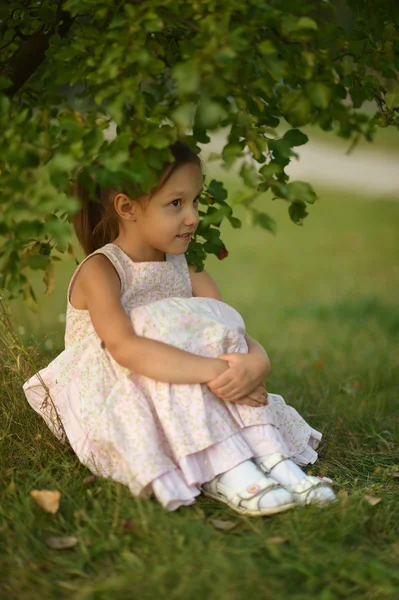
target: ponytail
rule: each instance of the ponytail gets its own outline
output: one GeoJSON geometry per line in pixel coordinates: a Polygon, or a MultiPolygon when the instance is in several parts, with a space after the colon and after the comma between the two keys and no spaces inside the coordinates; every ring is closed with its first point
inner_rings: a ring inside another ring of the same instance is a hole
{"type": "Polygon", "coordinates": [[[106,244],[111,242],[118,236],[119,230],[117,218],[111,201],[112,191],[96,185],[95,192],[96,199],[92,200],[91,195],[86,186],[85,187],[79,179],[75,182],[74,189],[74,193],[79,199],[81,203],[81,207],[79,211],[72,216],[72,223],[77,237],[80,244],[87,255],[92,253],[106,244]]]}

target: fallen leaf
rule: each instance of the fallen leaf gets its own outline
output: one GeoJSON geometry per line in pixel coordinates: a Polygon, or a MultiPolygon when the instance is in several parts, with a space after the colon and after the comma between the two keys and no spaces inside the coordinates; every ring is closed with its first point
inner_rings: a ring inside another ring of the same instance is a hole
{"type": "Polygon", "coordinates": [[[232,529],[238,525],[238,522],[229,521],[227,520],[209,519],[209,523],[211,523],[216,529],[223,530],[228,530],[232,529]]]}
{"type": "Polygon", "coordinates": [[[360,385],[359,381],[355,380],[352,384],[353,389],[359,389],[360,385]]]}
{"type": "Polygon", "coordinates": [[[313,369],[320,371],[323,371],[325,367],[325,365],[323,361],[321,360],[315,360],[312,365],[313,369]]]}
{"type": "Polygon", "coordinates": [[[132,521],[128,519],[122,522],[122,526],[123,530],[128,531],[135,531],[136,529],[136,528],[132,521]]]}
{"type": "Polygon", "coordinates": [[[339,501],[343,507],[347,507],[349,504],[350,503],[348,491],[344,489],[342,490],[341,490],[337,493],[337,497],[339,501]]]}
{"type": "Polygon", "coordinates": [[[29,493],[32,497],[41,508],[47,512],[54,514],[58,511],[60,502],[61,494],[59,491],[41,490],[33,490],[29,493]]]}
{"type": "Polygon", "coordinates": [[[382,499],[377,497],[365,494],[364,497],[364,498],[370,505],[374,506],[381,502],[382,499]]]}
{"type": "Polygon", "coordinates": [[[8,491],[13,493],[14,492],[16,491],[16,485],[14,481],[12,481],[8,484],[7,489],[8,491]]]}
{"type": "Polygon", "coordinates": [[[273,537],[271,537],[266,539],[266,543],[271,544],[279,544],[288,543],[289,541],[288,539],[283,537],[277,536],[273,537]]]}
{"type": "Polygon", "coordinates": [[[78,542],[78,538],[74,536],[64,536],[62,537],[50,537],[45,540],[47,546],[52,549],[59,550],[71,548],[75,546],[78,542]]]}
{"type": "Polygon", "coordinates": [[[83,483],[85,485],[88,485],[92,483],[97,481],[98,477],[95,475],[91,475],[84,478],[83,483]]]}

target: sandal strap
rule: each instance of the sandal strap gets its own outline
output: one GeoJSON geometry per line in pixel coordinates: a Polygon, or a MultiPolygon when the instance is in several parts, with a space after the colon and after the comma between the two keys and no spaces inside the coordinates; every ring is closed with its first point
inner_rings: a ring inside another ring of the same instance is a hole
{"type": "Polygon", "coordinates": [[[282,462],[286,460],[290,460],[290,457],[282,453],[273,453],[265,458],[258,466],[266,475],[270,474],[271,470],[276,466],[282,462]]]}
{"type": "Polygon", "coordinates": [[[281,484],[269,478],[262,477],[258,482],[251,484],[245,489],[240,492],[233,495],[229,499],[237,505],[241,506],[243,500],[247,502],[247,508],[260,510],[260,502],[264,495],[273,490],[280,489],[282,488],[281,484]]]}
{"type": "Polygon", "coordinates": [[[257,481],[249,485],[238,493],[231,490],[232,489],[220,482],[221,474],[212,480],[212,487],[215,493],[220,496],[224,496],[231,503],[239,507],[242,505],[242,501],[247,501],[247,508],[252,509],[259,510],[259,504],[264,495],[269,491],[282,488],[281,484],[269,478],[263,476],[257,481]]]}
{"type": "Polygon", "coordinates": [[[317,477],[313,476],[307,475],[295,484],[286,487],[292,494],[302,496],[300,495],[305,494],[305,503],[310,491],[320,487],[327,487],[333,489],[329,482],[325,479],[321,479],[317,477]]]}

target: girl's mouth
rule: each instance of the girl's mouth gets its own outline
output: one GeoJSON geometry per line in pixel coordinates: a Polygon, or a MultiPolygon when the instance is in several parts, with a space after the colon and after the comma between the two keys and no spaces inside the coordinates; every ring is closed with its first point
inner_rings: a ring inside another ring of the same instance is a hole
{"type": "Polygon", "coordinates": [[[175,236],[181,239],[187,240],[191,238],[192,237],[192,233],[186,233],[188,234],[183,234],[175,236]]]}

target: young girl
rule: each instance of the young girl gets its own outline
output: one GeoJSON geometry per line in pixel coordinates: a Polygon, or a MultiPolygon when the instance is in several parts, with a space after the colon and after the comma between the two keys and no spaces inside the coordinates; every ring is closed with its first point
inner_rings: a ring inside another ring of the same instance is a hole
{"type": "Polygon", "coordinates": [[[153,494],[168,511],[191,504],[201,492],[246,515],[270,515],[300,505],[335,501],[329,480],[308,476],[299,467],[316,461],[321,434],[309,426],[279,395],[267,394],[262,382],[270,370],[269,358],[261,345],[246,334],[244,322],[237,311],[223,302],[217,285],[206,271],[198,272],[186,263],[185,251],[198,224],[198,202],[204,179],[199,158],[182,141],[171,145],[174,162],[165,166],[161,179],[150,194],[132,198],[124,191],[97,187],[98,202],[91,202],[85,189],[78,183],[77,190],[82,202],[82,209],[74,218],[74,227],[79,241],[88,255],[75,272],[68,288],[65,351],[23,385],[30,405],[42,415],[53,432],[61,439],[67,438],[77,456],[93,473],[114,479],[128,486],[132,494],[143,497],[153,494]]]}

